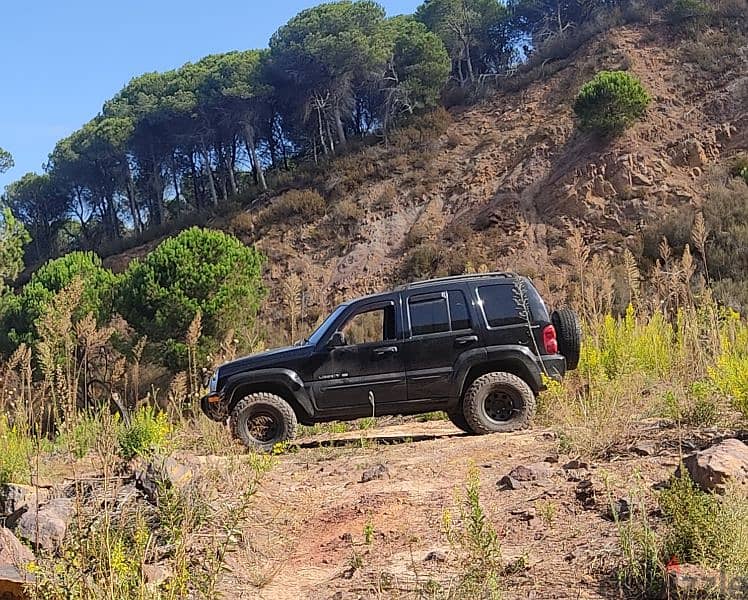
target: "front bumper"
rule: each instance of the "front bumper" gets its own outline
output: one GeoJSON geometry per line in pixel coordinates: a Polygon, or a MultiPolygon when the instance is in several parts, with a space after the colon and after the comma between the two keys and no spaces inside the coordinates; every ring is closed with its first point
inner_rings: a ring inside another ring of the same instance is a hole
{"type": "Polygon", "coordinates": [[[228,408],[223,400],[223,395],[217,392],[212,392],[202,397],[200,402],[202,411],[212,420],[219,422],[223,422],[228,416],[228,408]]]}

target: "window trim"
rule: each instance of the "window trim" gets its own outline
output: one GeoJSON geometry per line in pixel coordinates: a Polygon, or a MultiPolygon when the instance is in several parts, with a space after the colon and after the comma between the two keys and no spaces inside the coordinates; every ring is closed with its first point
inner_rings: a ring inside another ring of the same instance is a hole
{"type": "Polygon", "coordinates": [[[383,340],[376,342],[366,342],[359,344],[350,344],[344,347],[351,348],[356,348],[371,345],[380,345],[389,343],[402,342],[401,332],[399,332],[397,322],[398,318],[397,313],[397,305],[394,299],[382,300],[365,305],[361,307],[354,307],[349,314],[341,316],[340,322],[335,325],[335,327],[331,327],[329,332],[320,343],[324,347],[336,332],[340,332],[345,325],[352,319],[361,314],[391,307],[394,311],[395,323],[395,336],[393,339],[383,340]]]}

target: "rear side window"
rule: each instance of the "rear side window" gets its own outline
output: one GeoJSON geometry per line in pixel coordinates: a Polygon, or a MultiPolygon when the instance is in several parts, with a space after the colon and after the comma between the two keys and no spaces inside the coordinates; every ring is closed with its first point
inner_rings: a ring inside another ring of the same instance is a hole
{"type": "Polygon", "coordinates": [[[430,296],[422,299],[414,297],[409,300],[409,313],[410,317],[411,331],[413,336],[435,333],[446,332],[450,331],[449,315],[446,298],[430,296]]]}
{"type": "Polygon", "coordinates": [[[521,316],[518,301],[514,294],[515,286],[512,284],[498,284],[478,287],[478,294],[481,301],[487,322],[490,327],[499,327],[509,325],[517,324],[525,322],[525,319],[521,316]]]}
{"type": "Polygon", "coordinates": [[[472,325],[470,319],[465,296],[462,291],[454,290],[448,292],[452,331],[457,331],[471,329],[472,325]]]}

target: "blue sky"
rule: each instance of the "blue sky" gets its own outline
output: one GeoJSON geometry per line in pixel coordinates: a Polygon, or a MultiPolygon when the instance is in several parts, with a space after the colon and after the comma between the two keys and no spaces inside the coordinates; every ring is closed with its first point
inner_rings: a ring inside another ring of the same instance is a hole
{"type": "MultiPolygon", "coordinates": [[[[300,10],[321,3],[314,0],[133,0],[125,2],[94,0],[3,0],[0,4],[0,146],[13,153],[17,167],[0,177],[0,191],[9,183],[29,171],[40,171],[55,143],[93,117],[107,100],[133,77],[146,72],[170,69],[208,54],[232,50],[265,47],[271,34],[300,10]]],[[[413,12],[420,2],[416,0],[379,0],[390,15],[413,12]]]]}

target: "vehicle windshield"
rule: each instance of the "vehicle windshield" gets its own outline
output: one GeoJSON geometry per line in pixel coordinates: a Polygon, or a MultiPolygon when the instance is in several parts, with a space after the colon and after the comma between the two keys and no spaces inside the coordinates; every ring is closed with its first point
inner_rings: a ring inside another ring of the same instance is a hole
{"type": "Polygon", "coordinates": [[[345,303],[340,305],[324,320],[322,324],[317,327],[313,333],[305,340],[306,344],[316,345],[320,341],[327,331],[330,326],[347,307],[349,303],[345,303]]]}

